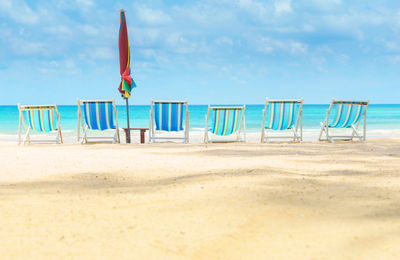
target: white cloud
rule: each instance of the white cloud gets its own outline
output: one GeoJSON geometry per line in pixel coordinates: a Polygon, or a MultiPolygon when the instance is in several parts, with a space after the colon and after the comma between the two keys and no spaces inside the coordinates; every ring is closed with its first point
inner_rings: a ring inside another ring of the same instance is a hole
{"type": "Polygon", "coordinates": [[[335,57],[338,62],[343,63],[348,63],[348,62],[350,59],[351,58],[347,55],[343,54],[340,54],[335,57]]]}
{"type": "Polygon", "coordinates": [[[41,54],[45,53],[46,49],[46,47],[44,43],[40,42],[30,41],[19,39],[13,39],[11,40],[13,52],[19,55],[30,55],[41,54]]]}
{"type": "Polygon", "coordinates": [[[188,54],[194,52],[197,48],[197,44],[196,42],[192,42],[178,33],[174,33],[169,35],[168,35],[166,39],[166,43],[171,51],[182,54],[188,54]]]}
{"type": "Polygon", "coordinates": [[[324,69],[324,65],[325,65],[327,60],[326,59],[324,56],[320,55],[312,55],[311,58],[311,63],[320,71],[326,71],[326,69],[324,69]]]}
{"type": "Polygon", "coordinates": [[[225,27],[227,25],[234,25],[236,17],[235,11],[238,7],[230,2],[228,6],[226,1],[222,0],[218,1],[208,0],[210,1],[199,1],[192,5],[175,6],[170,10],[171,14],[174,18],[173,22],[179,23],[180,27],[186,27],[190,24],[198,28],[203,28],[209,30],[211,27],[218,31],[221,27],[225,27]]]}
{"type": "MultiPolygon", "coordinates": [[[[141,46],[148,47],[160,42],[162,37],[161,32],[159,29],[151,28],[143,28],[139,27],[141,28],[134,28],[134,38],[134,44],[141,46]]],[[[133,34],[130,34],[131,37],[133,34]]]]}
{"type": "Polygon", "coordinates": [[[152,49],[142,49],[139,51],[141,55],[142,56],[146,58],[153,58],[157,56],[156,53],[156,51],[152,49]]]}
{"type": "Polygon", "coordinates": [[[277,14],[290,13],[292,11],[291,4],[291,0],[275,0],[274,6],[275,8],[275,13],[277,14]]]}
{"type": "MultiPolygon", "coordinates": [[[[169,63],[169,59],[168,58],[165,54],[159,53],[159,51],[152,49],[140,49],[136,52],[138,53],[138,57],[140,57],[140,60],[144,59],[147,61],[151,61],[152,64],[153,62],[153,66],[155,65],[159,66],[160,64],[161,66],[169,63]]],[[[134,61],[135,63],[136,65],[136,61],[134,61]]]]}
{"type": "Polygon", "coordinates": [[[217,45],[221,45],[225,46],[227,45],[232,46],[233,44],[233,40],[231,38],[224,36],[220,37],[218,37],[215,41],[215,42],[217,45]]]}
{"type": "Polygon", "coordinates": [[[80,28],[84,33],[90,36],[94,36],[98,35],[99,30],[96,28],[90,25],[86,24],[82,25],[81,24],[80,28]]]}
{"type": "Polygon", "coordinates": [[[316,7],[324,10],[328,10],[334,7],[339,6],[342,4],[342,0],[311,0],[310,3],[314,5],[316,7]]]}
{"type": "Polygon", "coordinates": [[[24,1],[12,0],[1,0],[0,3],[0,15],[3,14],[7,15],[10,18],[19,23],[24,24],[35,24],[39,21],[39,17],[24,1]]]}
{"type": "Polygon", "coordinates": [[[249,13],[251,18],[255,18],[263,20],[268,18],[269,17],[272,10],[267,3],[262,3],[252,0],[239,0],[239,7],[243,10],[249,13]]]}
{"type": "Polygon", "coordinates": [[[101,11],[100,7],[96,7],[96,1],[90,0],[58,0],[53,2],[53,6],[52,7],[50,3],[47,3],[51,1],[41,0],[46,2],[45,6],[47,7],[45,8],[50,8],[52,12],[57,11],[62,11],[59,13],[62,13],[66,11],[76,11],[84,15],[88,15],[89,13],[93,14],[101,11]]]}
{"type": "Polygon", "coordinates": [[[396,24],[398,25],[396,26],[400,26],[400,10],[398,10],[395,15],[394,19],[396,24]]]}
{"type": "Polygon", "coordinates": [[[137,18],[144,23],[150,25],[162,25],[167,23],[171,21],[171,17],[165,13],[163,11],[149,8],[143,5],[138,5],[136,6],[135,6],[137,18]]]}
{"type": "Polygon", "coordinates": [[[72,35],[72,31],[69,26],[63,25],[53,25],[55,26],[51,26],[44,29],[47,32],[52,34],[57,35],[63,38],[64,37],[69,37],[72,35]]]}
{"type": "MultiPolygon", "coordinates": [[[[136,59],[140,59],[144,62],[165,62],[176,59],[184,60],[193,57],[193,62],[197,63],[205,58],[211,60],[217,56],[219,61],[224,59],[251,60],[254,52],[269,54],[275,58],[290,56],[294,62],[314,59],[321,64],[327,60],[334,62],[352,60],[353,55],[338,57],[341,46],[362,46],[362,50],[368,50],[373,54],[383,50],[387,52],[380,57],[388,62],[387,53],[396,54],[400,48],[395,36],[400,30],[400,13],[397,9],[389,10],[384,8],[373,9],[339,0],[302,0],[298,1],[284,0],[238,0],[234,2],[227,0],[205,0],[185,3],[176,2],[171,4],[149,1],[140,1],[130,5],[134,10],[127,10],[130,41],[136,59]],[[328,46],[332,53],[320,51],[320,46],[328,46]]],[[[116,50],[118,19],[117,9],[113,14],[103,4],[95,7],[96,2],[92,0],[61,0],[44,4],[44,0],[40,0],[33,5],[22,1],[0,0],[0,17],[9,18],[0,23],[0,33],[5,43],[3,52],[10,50],[11,54],[23,55],[40,54],[52,59],[58,59],[60,54],[90,61],[115,59],[118,55],[116,50]],[[10,36],[3,37],[1,30],[7,28],[10,21],[16,21],[30,26],[16,25],[10,36]],[[15,3],[19,3],[26,14],[23,18],[12,18],[11,10],[15,8],[15,3]],[[83,9],[88,8],[94,12],[79,11],[79,4],[83,9]],[[59,45],[51,43],[59,41],[59,45]],[[60,35],[65,37],[60,41],[60,35]]]]}
{"type": "Polygon", "coordinates": [[[329,46],[325,45],[321,46],[317,48],[316,49],[317,52],[327,54],[334,54],[334,52],[329,46]]]}
{"type": "Polygon", "coordinates": [[[61,74],[72,75],[77,74],[81,72],[81,69],[77,67],[77,66],[74,60],[70,58],[63,60],[53,60],[49,62],[46,62],[42,64],[37,68],[40,73],[45,74],[61,74]]]}
{"type": "Polygon", "coordinates": [[[75,0],[75,1],[78,7],[79,6],[85,8],[90,8],[94,6],[96,4],[91,0],[75,0]]]}
{"type": "Polygon", "coordinates": [[[262,38],[260,41],[259,45],[258,43],[258,51],[265,53],[270,53],[275,49],[277,45],[280,45],[280,42],[273,40],[269,38],[262,38]]]}
{"type": "Polygon", "coordinates": [[[117,57],[117,53],[110,48],[108,47],[95,47],[89,51],[87,56],[88,56],[94,59],[98,59],[105,60],[112,59],[116,57],[117,57]]]}
{"type": "Polygon", "coordinates": [[[95,64],[97,59],[98,60],[105,60],[118,59],[118,54],[117,50],[112,49],[108,47],[95,47],[88,49],[83,52],[78,53],[76,56],[79,60],[90,63],[95,64]]]}
{"type": "Polygon", "coordinates": [[[301,26],[301,30],[304,32],[310,33],[315,31],[315,30],[314,26],[313,26],[309,24],[306,24],[301,26]]]}
{"type": "Polygon", "coordinates": [[[387,59],[390,63],[395,64],[399,64],[400,62],[400,55],[389,55],[391,56],[387,56],[387,59]]]}
{"type": "Polygon", "coordinates": [[[297,41],[294,41],[290,42],[290,49],[291,53],[296,54],[303,54],[307,52],[308,47],[307,45],[297,41]]]}
{"type": "Polygon", "coordinates": [[[197,62],[196,62],[195,66],[197,66],[195,67],[201,70],[216,70],[220,69],[219,67],[214,64],[211,63],[207,61],[202,60],[197,62]]]}
{"type": "Polygon", "coordinates": [[[258,48],[257,48],[260,52],[269,54],[273,52],[280,51],[287,53],[296,55],[301,54],[305,54],[308,50],[308,46],[305,44],[298,41],[290,40],[284,40],[286,41],[276,39],[272,39],[267,37],[264,37],[259,40],[258,48]]]}
{"type": "Polygon", "coordinates": [[[64,62],[65,67],[68,69],[72,69],[76,68],[76,65],[73,59],[66,59],[64,62]]]}
{"type": "Polygon", "coordinates": [[[383,40],[379,41],[382,42],[382,46],[384,46],[386,51],[391,52],[399,52],[400,50],[400,43],[399,45],[398,41],[394,40],[390,39],[392,40],[383,40]]]}

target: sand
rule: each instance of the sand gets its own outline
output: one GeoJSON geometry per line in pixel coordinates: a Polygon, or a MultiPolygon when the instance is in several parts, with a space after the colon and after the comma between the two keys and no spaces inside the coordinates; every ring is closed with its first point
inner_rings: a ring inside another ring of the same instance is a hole
{"type": "Polygon", "coordinates": [[[335,259],[400,259],[400,139],[371,139],[365,144],[354,142],[320,143],[316,142],[267,144],[203,144],[89,145],[31,145],[19,147],[11,143],[0,144],[0,254],[3,259],[49,258],[176,259],[335,259]]]}

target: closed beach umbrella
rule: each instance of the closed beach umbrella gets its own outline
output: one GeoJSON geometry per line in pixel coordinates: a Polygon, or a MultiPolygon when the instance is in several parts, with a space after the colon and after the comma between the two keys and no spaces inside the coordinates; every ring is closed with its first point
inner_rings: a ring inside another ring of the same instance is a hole
{"type": "Polygon", "coordinates": [[[119,86],[119,91],[124,98],[129,98],[131,94],[131,88],[137,87],[131,77],[130,64],[130,52],[128,34],[126,22],[125,11],[121,9],[120,13],[120,17],[119,40],[118,44],[119,48],[119,56],[120,68],[121,82],[119,86]]]}
{"type": "MultiPolygon", "coordinates": [[[[125,11],[120,9],[120,16],[119,39],[118,43],[119,51],[119,57],[120,69],[121,81],[118,89],[122,96],[126,100],[127,118],[127,127],[129,130],[129,118],[128,99],[131,95],[131,91],[136,85],[131,76],[130,63],[130,51],[128,35],[127,27],[126,22],[125,11]]],[[[128,129],[127,133],[128,133],[127,141],[130,142],[130,132],[128,129]]]]}

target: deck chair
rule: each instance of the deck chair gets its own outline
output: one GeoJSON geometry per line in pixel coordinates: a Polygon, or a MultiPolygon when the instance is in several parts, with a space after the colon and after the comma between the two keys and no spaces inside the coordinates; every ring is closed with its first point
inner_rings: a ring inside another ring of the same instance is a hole
{"type": "Polygon", "coordinates": [[[118,112],[116,108],[114,99],[112,100],[81,100],[77,99],[78,111],[78,127],[77,140],[82,143],[86,143],[90,140],[100,141],[101,140],[110,141],[114,143],[120,143],[120,140],[118,124],[118,112]],[[88,136],[88,133],[94,131],[103,131],[106,130],[114,130],[114,135],[110,137],[111,136],[88,136]],[[83,133],[82,137],[80,136],[81,132],[81,127],[83,133]]]}
{"type": "Polygon", "coordinates": [[[35,142],[48,142],[63,143],[63,142],[60,124],[60,115],[56,105],[44,105],[22,106],[18,104],[19,116],[19,127],[18,136],[19,144],[21,144],[21,126],[23,126],[25,130],[25,134],[22,142],[25,144],[26,142],[30,143],[35,142]],[[32,140],[30,134],[33,131],[39,133],[57,133],[55,140],[32,140]],[[29,124],[26,123],[28,120],[29,124]]]}
{"type": "Polygon", "coordinates": [[[261,134],[261,143],[265,142],[265,141],[269,142],[269,140],[274,138],[278,139],[282,139],[289,138],[299,142],[303,140],[302,119],[302,112],[303,100],[272,100],[266,99],[265,106],[263,112],[263,116],[261,134]],[[273,131],[284,131],[287,130],[292,130],[292,134],[283,136],[284,135],[268,135],[268,132],[273,131]]]}
{"type": "Polygon", "coordinates": [[[149,124],[149,138],[150,142],[155,142],[159,140],[181,140],[185,143],[189,143],[189,118],[188,101],[151,101],[150,117],[149,124]],[[183,136],[177,136],[176,133],[179,135],[179,131],[183,136]],[[184,114],[184,109],[185,111],[185,117],[184,114]],[[183,125],[183,120],[185,122],[183,125]]]}
{"type": "Polygon", "coordinates": [[[327,112],[326,118],[324,122],[325,123],[321,123],[321,130],[319,138],[320,142],[321,141],[327,140],[333,143],[335,139],[342,140],[353,140],[353,138],[357,138],[363,143],[366,139],[366,115],[367,107],[370,101],[349,101],[333,100],[327,112]],[[331,129],[350,129],[352,134],[343,136],[335,135],[331,135],[331,129]],[[363,119],[363,135],[360,135],[358,131],[358,127],[361,121],[363,119]],[[322,136],[325,134],[325,137],[322,136]]]}
{"type": "Polygon", "coordinates": [[[220,106],[209,106],[208,111],[206,117],[206,122],[204,136],[204,143],[213,142],[245,141],[246,141],[245,116],[245,105],[241,106],[224,107],[220,106]],[[209,129],[208,123],[210,115],[213,117],[212,121],[212,125],[209,129]],[[228,136],[235,136],[235,140],[224,138],[228,136]],[[212,140],[211,137],[214,136],[218,136],[220,138],[212,140]],[[211,136],[208,135],[211,134],[211,136]]]}

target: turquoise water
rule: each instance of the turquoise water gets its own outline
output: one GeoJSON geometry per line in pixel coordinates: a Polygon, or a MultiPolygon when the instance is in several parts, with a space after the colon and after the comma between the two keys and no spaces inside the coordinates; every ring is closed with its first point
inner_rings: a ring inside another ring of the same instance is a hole
{"type": "MultiPolygon", "coordinates": [[[[369,130],[389,130],[400,129],[400,104],[372,104],[368,106],[367,121],[369,130]]],[[[324,120],[328,106],[328,105],[303,105],[303,123],[304,129],[320,129],[320,122],[324,120]]],[[[17,134],[18,128],[18,111],[17,106],[0,106],[0,134],[17,134]]],[[[75,133],[77,126],[77,106],[58,106],[61,117],[61,127],[64,133],[75,133]]],[[[149,127],[149,112],[150,106],[146,105],[134,105],[130,107],[131,127],[149,127]]],[[[263,105],[246,105],[246,127],[248,131],[259,131],[261,125],[263,105]]],[[[190,130],[197,130],[204,129],[205,123],[205,116],[207,112],[208,105],[189,105],[190,119],[190,130]]],[[[119,113],[119,127],[126,127],[126,113],[125,106],[117,106],[119,113]]]]}

